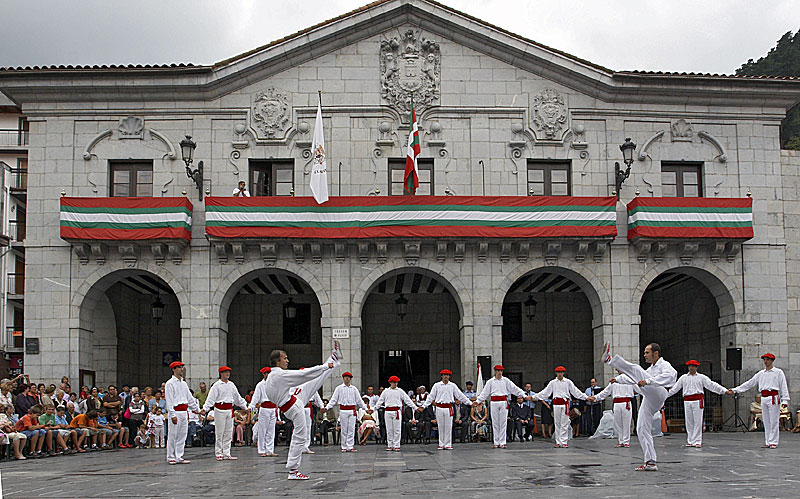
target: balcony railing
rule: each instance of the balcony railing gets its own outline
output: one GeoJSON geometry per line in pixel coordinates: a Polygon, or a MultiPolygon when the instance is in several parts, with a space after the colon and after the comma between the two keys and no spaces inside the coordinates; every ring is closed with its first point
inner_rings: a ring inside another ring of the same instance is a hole
{"type": "Polygon", "coordinates": [[[0,147],[23,147],[28,145],[29,141],[29,132],[25,130],[13,129],[0,129],[0,147]]]}
{"type": "Polygon", "coordinates": [[[11,168],[10,171],[10,180],[9,187],[12,191],[26,191],[28,182],[28,172],[27,168],[11,168]]]}
{"type": "Polygon", "coordinates": [[[7,234],[10,239],[15,242],[24,242],[26,235],[26,220],[8,220],[8,232],[7,234]]]}
{"type": "Polygon", "coordinates": [[[7,273],[7,290],[8,294],[15,295],[24,295],[25,289],[25,273],[7,273]]]}
{"type": "Polygon", "coordinates": [[[13,348],[24,348],[24,334],[22,328],[17,328],[13,326],[7,326],[6,332],[7,334],[6,341],[6,345],[13,348]]]}

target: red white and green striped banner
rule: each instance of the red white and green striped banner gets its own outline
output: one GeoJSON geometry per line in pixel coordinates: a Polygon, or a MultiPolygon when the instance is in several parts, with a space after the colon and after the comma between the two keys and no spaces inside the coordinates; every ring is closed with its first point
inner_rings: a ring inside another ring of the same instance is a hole
{"type": "Polygon", "coordinates": [[[658,238],[722,238],[749,239],[753,237],[752,210],[752,198],[744,198],[636,197],[627,205],[628,215],[628,240],[639,237],[658,238]]]}
{"type": "Polygon", "coordinates": [[[206,197],[206,234],[213,237],[230,238],[350,238],[415,237],[616,237],[616,197],[519,197],[395,196],[391,197],[343,196],[330,198],[324,206],[319,205],[310,197],[206,197]]]}
{"type": "Polygon", "coordinates": [[[63,239],[96,240],[190,239],[190,234],[193,206],[186,197],[100,197],[61,197],[60,226],[60,234],[63,239]]]}

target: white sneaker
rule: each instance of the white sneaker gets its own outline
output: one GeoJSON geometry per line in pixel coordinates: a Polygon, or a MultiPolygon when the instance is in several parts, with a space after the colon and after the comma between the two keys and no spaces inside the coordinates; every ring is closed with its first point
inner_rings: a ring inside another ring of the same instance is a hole
{"type": "Polygon", "coordinates": [[[287,478],[290,480],[308,480],[309,478],[308,476],[303,474],[298,471],[290,471],[287,478]]]}
{"type": "Polygon", "coordinates": [[[315,454],[315,451],[308,449],[307,449],[302,452],[305,454],[315,454]]]}
{"type": "Polygon", "coordinates": [[[236,460],[239,458],[234,456],[228,455],[227,456],[223,456],[223,459],[226,460],[236,460]]]}
{"type": "Polygon", "coordinates": [[[651,462],[648,462],[643,465],[637,466],[634,471],[658,471],[657,465],[656,464],[651,462]]]}
{"type": "Polygon", "coordinates": [[[607,341],[604,345],[602,352],[600,356],[599,361],[605,363],[609,363],[611,360],[611,351],[610,347],[611,343],[607,341]]]}

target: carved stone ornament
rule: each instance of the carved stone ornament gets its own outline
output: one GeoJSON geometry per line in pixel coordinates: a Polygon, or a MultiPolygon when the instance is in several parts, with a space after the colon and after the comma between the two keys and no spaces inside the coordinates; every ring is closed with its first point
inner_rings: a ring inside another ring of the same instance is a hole
{"type": "Polygon", "coordinates": [[[557,90],[550,88],[545,88],[533,97],[532,116],[532,121],[538,132],[542,134],[539,138],[547,140],[558,140],[559,136],[567,121],[567,110],[563,96],[557,90]]]}
{"type": "Polygon", "coordinates": [[[285,130],[289,122],[291,112],[289,102],[289,93],[280,89],[274,87],[270,87],[265,90],[258,92],[254,98],[252,110],[252,123],[260,138],[273,139],[285,130]]]}
{"type": "Polygon", "coordinates": [[[128,116],[128,117],[120,119],[118,129],[120,133],[119,137],[122,139],[132,138],[141,139],[143,138],[144,122],[144,118],[133,116],[128,116]]]}
{"type": "Polygon", "coordinates": [[[408,116],[410,112],[412,96],[417,115],[426,107],[435,103],[439,98],[440,93],[441,57],[439,43],[420,36],[418,31],[408,29],[401,36],[381,41],[379,66],[380,72],[382,97],[403,116],[408,116]]]}
{"type": "Polygon", "coordinates": [[[681,141],[692,142],[692,137],[693,131],[692,126],[690,122],[684,119],[679,119],[671,125],[672,142],[681,141]]]}

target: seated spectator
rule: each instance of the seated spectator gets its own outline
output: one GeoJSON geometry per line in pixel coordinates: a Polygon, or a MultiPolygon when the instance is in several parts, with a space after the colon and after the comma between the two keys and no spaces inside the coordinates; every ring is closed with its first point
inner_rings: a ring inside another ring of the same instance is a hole
{"type": "Polygon", "coordinates": [[[471,432],[473,436],[474,441],[479,442],[488,441],[488,412],[483,402],[476,403],[471,406],[471,422],[472,428],[471,432]]]}
{"type": "Polygon", "coordinates": [[[98,427],[101,432],[105,434],[106,438],[106,443],[100,447],[104,450],[111,449],[115,442],[119,448],[124,448],[122,442],[122,437],[123,433],[121,428],[117,428],[113,423],[109,424],[108,414],[106,413],[105,409],[101,409],[98,414],[98,427]]]}
{"type": "MultiPolygon", "coordinates": [[[[374,416],[363,409],[359,409],[358,414],[359,425],[360,445],[365,445],[367,440],[373,433],[377,433],[378,424],[374,416]]],[[[361,398],[369,409],[369,397],[365,395],[361,398]]]]}
{"type": "Polygon", "coordinates": [[[135,438],[135,446],[140,449],[150,447],[150,437],[147,433],[145,424],[142,422],[138,428],[138,432],[135,438]]]}
{"type": "Polygon", "coordinates": [[[136,422],[137,426],[143,423],[146,415],[149,410],[145,401],[144,401],[141,396],[139,392],[134,393],[133,398],[129,405],[128,409],[130,410],[130,419],[136,422]]]}
{"type": "Polygon", "coordinates": [[[761,395],[757,394],[754,401],[750,405],[750,431],[755,431],[759,426],[763,427],[762,413],[761,400],[761,395]]]}
{"type": "Polygon", "coordinates": [[[791,414],[789,408],[787,404],[781,404],[779,411],[779,431],[789,431],[791,428],[791,414]]]}
{"type": "Polygon", "coordinates": [[[53,403],[57,410],[60,407],[66,409],[66,405],[69,401],[69,398],[63,390],[58,389],[55,393],[55,397],[53,399],[53,403]]]}
{"type": "Polygon", "coordinates": [[[27,415],[31,407],[37,404],[39,399],[37,393],[37,388],[35,384],[32,383],[28,386],[26,391],[17,395],[15,401],[15,408],[17,415],[21,418],[27,415]]]}
{"type": "Polygon", "coordinates": [[[42,425],[38,423],[38,419],[42,412],[41,405],[35,404],[29,408],[28,413],[19,419],[15,426],[16,431],[23,433],[26,437],[29,443],[29,457],[35,458],[46,457],[42,455],[42,450],[47,436],[47,432],[42,425]]]}
{"type": "Polygon", "coordinates": [[[49,387],[45,388],[44,392],[40,394],[40,404],[45,408],[48,406],[55,406],[54,402],[55,394],[56,390],[55,385],[50,385],[49,387]]]}
{"type": "Polygon", "coordinates": [[[14,402],[11,392],[13,388],[14,382],[10,380],[6,379],[0,382],[0,405],[7,406],[11,405],[13,408],[14,402]]]}
{"type": "Polygon", "coordinates": [[[101,409],[102,405],[99,395],[99,391],[97,387],[93,387],[89,395],[86,400],[86,413],[90,410],[98,411],[101,409]]]}
{"type": "Polygon", "coordinates": [[[795,433],[796,433],[800,432],[800,407],[799,405],[796,413],[796,417],[795,421],[796,421],[795,425],[792,429],[791,431],[795,433]]]}
{"type": "Polygon", "coordinates": [[[16,413],[13,406],[11,405],[6,405],[5,408],[5,413],[7,417],[11,422],[11,423],[15,425],[19,421],[19,417],[16,413]]]}
{"type": "Polygon", "coordinates": [[[234,412],[235,441],[235,446],[245,446],[245,436],[248,425],[250,421],[250,412],[246,409],[239,409],[234,412]]]}
{"type": "Polygon", "coordinates": [[[149,409],[152,411],[153,406],[157,406],[161,408],[161,414],[166,413],[166,401],[163,397],[163,392],[159,389],[154,392],[154,396],[148,403],[149,409]]]}
{"type": "Polygon", "coordinates": [[[69,401],[66,405],[66,409],[64,414],[66,421],[67,419],[67,424],[71,423],[72,419],[78,414],[75,410],[75,403],[69,401]]]}
{"type": "Polygon", "coordinates": [[[101,434],[98,429],[98,416],[97,411],[92,410],[84,414],[79,414],[75,416],[69,424],[70,428],[74,428],[83,430],[84,437],[89,437],[91,444],[89,450],[94,451],[99,450],[97,444],[99,439],[101,446],[106,444],[105,434],[101,434]]]}
{"type": "Polygon", "coordinates": [[[21,452],[25,446],[27,439],[26,435],[17,431],[14,425],[7,415],[7,410],[13,410],[12,406],[5,404],[0,404],[0,431],[3,435],[2,439],[0,439],[0,443],[11,445],[14,453],[15,459],[20,460],[26,459],[21,452]]]}
{"type": "MultiPolygon", "coordinates": [[[[323,442],[323,446],[329,446],[328,435],[329,431],[338,431],[338,419],[334,407],[326,411],[324,410],[319,410],[316,412],[315,419],[317,431],[315,437],[323,442]]],[[[327,407],[328,400],[323,398],[323,404],[327,407]]]]}
{"type": "Polygon", "coordinates": [[[57,427],[62,436],[66,440],[71,440],[74,446],[75,452],[81,453],[85,452],[81,447],[86,436],[83,431],[69,428],[69,423],[66,417],[66,412],[65,407],[61,406],[56,409],[55,421],[56,420],[57,427]]]}
{"type": "Polygon", "coordinates": [[[511,406],[511,425],[508,432],[510,442],[515,441],[515,436],[518,436],[520,441],[526,441],[530,439],[534,426],[533,414],[530,407],[524,404],[524,397],[518,396],[515,403],[511,406]]]}
{"type": "Polygon", "coordinates": [[[200,431],[200,418],[198,414],[192,411],[188,411],[188,425],[187,436],[185,445],[192,448],[195,435],[200,431]]]}
{"type": "Polygon", "coordinates": [[[470,417],[471,407],[461,403],[457,398],[456,400],[454,409],[455,411],[452,429],[453,433],[453,440],[455,440],[457,435],[461,443],[464,443],[470,430],[470,417]]]}
{"type": "Polygon", "coordinates": [[[55,413],[55,408],[52,404],[44,407],[44,414],[40,415],[38,419],[39,424],[41,425],[48,431],[47,442],[48,449],[51,456],[58,454],[58,447],[66,454],[70,454],[73,452],[66,452],[69,450],[64,437],[69,438],[70,434],[69,430],[60,430],[57,423],[55,413]],[[55,445],[52,441],[55,440],[55,445]]]}
{"type": "Polygon", "coordinates": [[[215,442],[215,423],[213,413],[208,413],[205,417],[201,431],[203,438],[204,443],[207,445],[213,445],[215,442]]]}
{"type": "Polygon", "coordinates": [[[283,412],[279,412],[276,421],[276,427],[275,442],[276,444],[279,440],[281,433],[286,441],[287,446],[291,445],[290,444],[293,431],[293,425],[292,421],[285,416],[283,412]]]}

